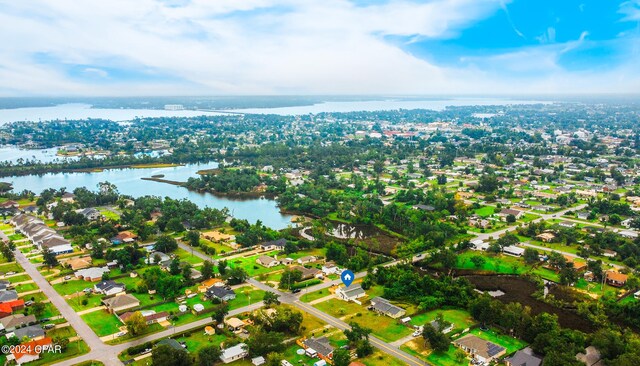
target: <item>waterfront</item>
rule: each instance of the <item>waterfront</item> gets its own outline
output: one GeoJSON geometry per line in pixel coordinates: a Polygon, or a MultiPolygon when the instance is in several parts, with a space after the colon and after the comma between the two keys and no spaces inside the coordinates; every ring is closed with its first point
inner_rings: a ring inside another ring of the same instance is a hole
{"type": "Polygon", "coordinates": [[[135,169],[106,169],[100,172],[86,173],[65,173],[8,177],[0,179],[0,181],[12,183],[14,192],[19,192],[26,189],[38,194],[49,187],[57,189],[65,187],[67,191],[72,191],[78,187],[85,187],[95,191],[98,183],[107,181],[116,185],[120,193],[136,197],[151,195],[176,199],[187,199],[202,207],[206,206],[219,209],[227,207],[233,216],[240,219],[246,219],[252,223],[261,220],[265,225],[274,229],[281,229],[291,225],[291,218],[294,216],[281,214],[275,201],[266,198],[238,199],[216,196],[209,193],[202,193],[190,191],[185,188],[164,183],[142,180],[141,178],[156,175],[163,175],[166,180],[185,181],[190,177],[195,177],[199,170],[217,168],[218,163],[210,163],[206,164],[190,164],[182,166],[159,168],[135,169]]]}

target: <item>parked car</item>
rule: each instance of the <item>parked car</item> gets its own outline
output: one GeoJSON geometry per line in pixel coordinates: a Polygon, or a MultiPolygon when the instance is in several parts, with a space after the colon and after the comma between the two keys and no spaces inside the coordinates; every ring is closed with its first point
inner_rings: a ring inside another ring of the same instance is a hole
{"type": "Polygon", "coordinates": [[[51,329],[55,327],[55,324],[45,324],[43,327],[43,329],[47,330],[51,329]]]}
{"type": "Polygon", "coordinates": [[[297,288],[297,289],[292,290],[292,293],[295,293],[293,294],[301,292],[301,289],[297,288]]]}
{"type": "Polygon", "coordinates": [[[30,306],[34,304],[34,301],[30,300],[29,300],[25,302],[25,306],[30,306]]]}
{"type": "Polygon", "coordinates": [[[64,280],[70,280],[72,277],[69,275],[68,275],[64,277],[64,280]]]}

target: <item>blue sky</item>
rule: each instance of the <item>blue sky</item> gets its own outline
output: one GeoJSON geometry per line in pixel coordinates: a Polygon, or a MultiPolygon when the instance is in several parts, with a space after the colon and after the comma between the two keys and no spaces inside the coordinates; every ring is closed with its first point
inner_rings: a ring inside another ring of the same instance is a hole
{"type": "Polygon", "coordinates": [[[640,5],[640,1],[575,0],[433,0],[429,1],[365,0],[215,0],[114,0],[110,1],[34,0],[29,2],[0,0],[0,42],[0,96],[38,95],[168,95],[283,94],[540,94],[578,93],[640,93],[640,5]]]}

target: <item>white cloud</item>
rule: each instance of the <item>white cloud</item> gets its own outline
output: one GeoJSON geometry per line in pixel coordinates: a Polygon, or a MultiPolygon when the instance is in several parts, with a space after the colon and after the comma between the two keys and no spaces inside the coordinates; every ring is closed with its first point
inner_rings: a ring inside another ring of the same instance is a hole
{"type": "MultiPolygon", "coordinates": [[[[3,4],[0,20],[4,30],[0,34],[0,94],[264,94],[343,94],[347,93],[420,94],[471,93],[510,91],[528,92],[521,88],[513,88],[514,80],[510,74],[533,69],[540,70],[541,78],[552,73],[563,74],[551,54],[541,50],[509,53],[495,58],[496,65],[505,65],[504,70],[487,66],[481,59],[464,69],[438,66],[407,53],[383,39],[389,34],[416,40],[427,38],[454,38],[460,30],[506,7],[506,2],[498,0],[436,0],[425,3],[400,0],[393,0],[381,5],[358,7],[346,0],[301,1],[297,0],[196,0],[190,1],[118,0],[102,1],[42,0],[10,2],[0,0],[3,4]],[[106,71],[119,68],[157,78],[128,80],[106,71]],[[79,66],[94,77],[85,79],[65,74],[65,64],[79,66]],[[110,82],[95,83],[98,77],[110,82]]],[[[552,43],[556,32],[550,28],[545,36],[552,43]]],[[[613,80],[600,86],[620,87],[613,80]]]]}

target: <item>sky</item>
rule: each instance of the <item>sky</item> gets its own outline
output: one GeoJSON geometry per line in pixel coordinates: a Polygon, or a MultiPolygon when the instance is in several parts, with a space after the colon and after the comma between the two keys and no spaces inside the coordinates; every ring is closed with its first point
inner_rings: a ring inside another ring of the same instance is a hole
{"type": "Polygon", "coordinates": [[[357,94],[416,95],[472,94],[477,95],[607,93],[640,93],[640,0],[433,0],[429,1],[391,0],[71,0],[0,0],[0,96],[125,96],[148,95],[347,95],[357,94]]]}

